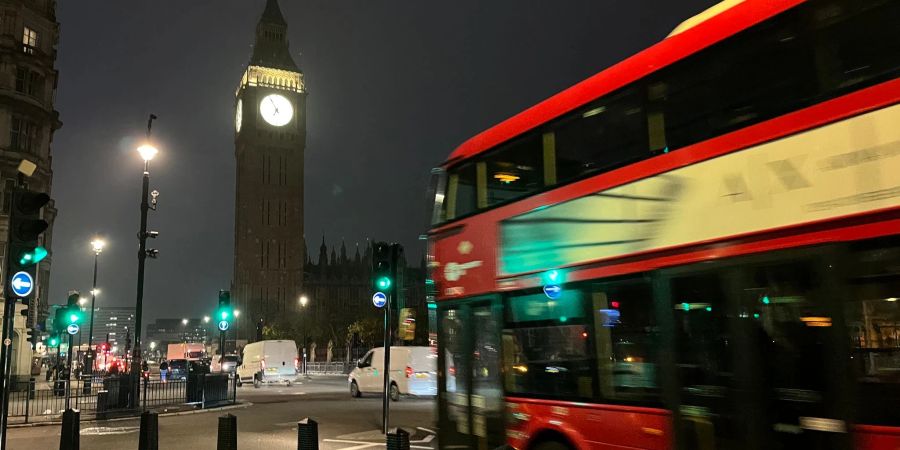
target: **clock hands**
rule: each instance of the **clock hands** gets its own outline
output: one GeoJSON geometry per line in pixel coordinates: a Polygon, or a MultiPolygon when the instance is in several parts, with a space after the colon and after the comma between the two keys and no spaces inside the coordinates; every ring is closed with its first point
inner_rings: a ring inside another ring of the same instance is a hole
{"type": "Polygon", "coordinates": [[[279,110],[275,102],[274,103],[274,98],[270,97],[269,98],[270,102],[272,105],[274,109],[274,114],[277,115],[279,114],[279,110]]]}

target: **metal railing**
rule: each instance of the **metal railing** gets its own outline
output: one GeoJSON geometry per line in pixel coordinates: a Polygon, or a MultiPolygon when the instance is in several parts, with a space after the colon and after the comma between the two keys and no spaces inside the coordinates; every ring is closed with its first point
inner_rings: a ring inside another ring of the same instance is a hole
{"type": "MultiPolygon", "coordinates": [[[[25,423],[36,419],[45,420],[56,418],[65,410],[68,390],[68,404],[70,408],[80,410],[83,419],[90,415],[105,416],[109,414],[120,414],[125,415],[138,412],[127,408],[130,391],[130,378],[126,375],[115,377],[95,377],[89,380],[55,381],[33,380],[17,383],[18,389],[9,394],[9,418],[23,418],[25,423]]],[[[216,374],[197,374],[190,380],[173,380],[169,381],[141,378],[140,395],[140,409],[158,408],[163,406],[194,405],[205,408],[236,402],[236,379],[228,375],[216,374]]]]}

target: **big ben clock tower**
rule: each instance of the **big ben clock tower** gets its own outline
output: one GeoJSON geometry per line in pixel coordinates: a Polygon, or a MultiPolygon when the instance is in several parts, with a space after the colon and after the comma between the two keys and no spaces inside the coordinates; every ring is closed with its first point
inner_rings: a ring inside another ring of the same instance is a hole
{"type": "Polygon", "coordinates": [[[234,266],[232,296],[235,308],[242,311],[237,323],[238,338],[255,339],[255,325],[261,320],[270,320],[297,308],[297,301],[301,293],[303,268],[304,178],[304,157],[306,130],[306,94],[303,76],[290,54],[286,31],[287,25],[276,0],[268,0],[257,26],[253,54],[236,92],[235,105],[235,153],[237,166],[235,218],[234,266]]]}

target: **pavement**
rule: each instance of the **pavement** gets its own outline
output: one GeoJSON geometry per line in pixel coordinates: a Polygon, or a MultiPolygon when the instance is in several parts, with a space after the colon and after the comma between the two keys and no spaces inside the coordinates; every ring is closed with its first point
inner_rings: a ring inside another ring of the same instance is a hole
{"type": "MultiPolygon", "coordinates": [[[[344,376],[318,376],[290,386],[266,386],[257,389],[247,384],[238,389],[238,401],[243,403],[226,411],[210,410],[189,414],[161,414],[159,418],[159,437],[160,449],[212,450],[216,448],[216,436],[219,416],[230,413],[237,417],[239,446],[242,450],[259,449],[297,449],[297,422],[307,416],[319,422],[320,450],[356,450],[384,448],[385,439],[381,433],[382,399],[377,394],[357,399],[350,397],[344,376]]],[[[411,433],[411,447],[415,449],[437,449],[434,433],[435,411],[435,399],[404,397],[398,402],[391,402],[391,426],[404,428],[411,433]]],[[[80,445],[84,449],[137,449],[139,419],[87,422],[82,424],[80,445]]],[[[45,449],[59,447],[60,431],[59,425],[9,429],[8,444],[9,449],[45,449]]]]}

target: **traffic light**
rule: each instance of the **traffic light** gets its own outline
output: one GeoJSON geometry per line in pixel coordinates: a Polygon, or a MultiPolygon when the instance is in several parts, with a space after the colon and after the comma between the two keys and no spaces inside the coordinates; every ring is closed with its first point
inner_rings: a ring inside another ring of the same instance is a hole
{"type": "Polygon", "coordinates": [[[49,336],[47,340],[47,347],[52,348],[58,347],[60,342],[60,340],[58,336],[54,334],[54,335],[49,336]]]}
{"type": "MultiPolygon", "coordinates": [[[[6,255],[6,276],[5,285],[7,298],[20,298],[26,308],[21,309],[21,314],[27,317],[29,313],[30,301],[35,286],[36,265],[48,255],[47,250],[39,245],[39,236],[48,228],[49,224],[41,218],[41,210],[50,201],[50,197],[45,193],[35,192],[16,188],[12,191],[9,223],[8,248],[6,255]]],[[[26,327],[28,341],[33,343],[35,330],[26,327]]]]}
{"type": "Polygon", "coordinates": [[[395,261],[393,248],[397,244],[391,244],[384,242],[377,242],[373,244],[373,267],[372,278],[374,290],[385,293],[389,293],[394,283],[394,263],[395,261]]]}
{"type": "Polygon", "coordinates": [[[234,315],[233,308],[231,305],[230,291],[224,290],[220,290],[218,297],[218,307],[216,311],[215,317],[218,323],[224,321],[230,323],[232,320],[234,315]]]}

